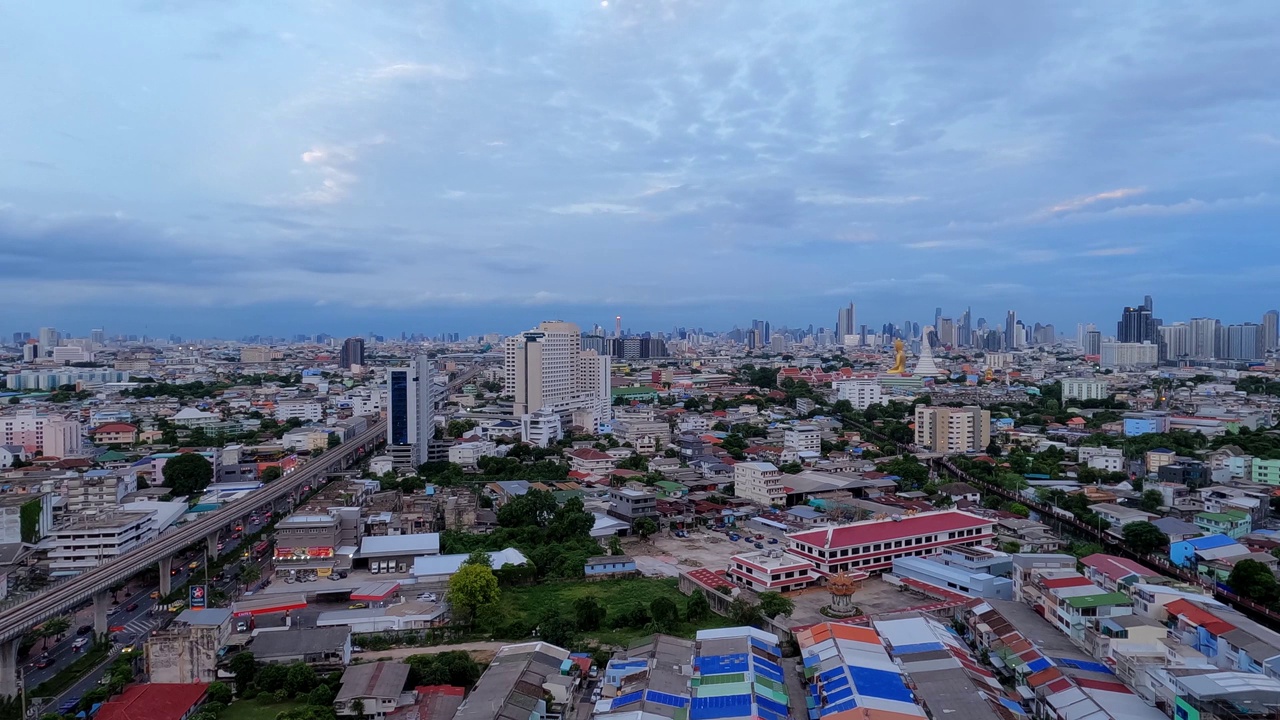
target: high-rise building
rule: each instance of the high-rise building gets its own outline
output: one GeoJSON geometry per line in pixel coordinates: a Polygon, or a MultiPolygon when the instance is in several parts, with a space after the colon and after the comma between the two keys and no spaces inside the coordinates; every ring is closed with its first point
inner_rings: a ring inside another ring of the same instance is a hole
{"type": "Polygon", "coordinates": [[[1084,334],[1083,351],[1086,356],[1099,356],[1101,352],[1102,336],[1100,331],[1095,330],[1086,330],[1084,334]]]}
{"type": "Polygon", "coordinates": [[[1190,356],[1199,359],[1212,359],[1216,357],[1217,341],[1217,329],[1220,323],[1217,319],[1200,317],[1202,318],[1192,318],[1189,322],[1190,328],[1190,356]]]}
{"type": "Polygon", "coordinates": [[[952,318],[939,318],[939,323],[935,330],[938,341],[944,347],[957,347],[955,323],[952,318]]]}
{"type": "Polygon", "coordinates": [[[1252,323],[1237,324],[1227,326],[1227,347],[1226,358],[1238,360],[1253,360],[1262,358],[1262,326],[1252,323]]]}
{"type": "Polygon", "coordinates": [[[1148,295],[1143,306],[1135,307],[1125,307],[1122,312],[1122,317],[1117,326],[1117,341],[1123,343],[1131,343],[1156,342],[1155,324],[1152,315],[1152,310],[1146,303],[1151,302],[1148,295]]]}
{"type": "Polygon", "coordinates": [[[53,348],[59,346],[59,334],[55,327],[43,327],[39,329],[39,340],[38,344],[40,353],[42,357],[51,356],[53,348]]]}
{"type": "MultiPolygon", "coordinates": [[[[575,414],[579,422],[596,428],[610,418],[609,385],[610,358],[594,349],[584,351],[581,346],[581,336],[577,324],[559,321],[543,321],[538,327],[507,339],[504,346],[506,387],[514,396],[513,415],[519,417],[545,409],[559,414],[568,421],[564,425],[574,424],[575,414]],[[586,417],[578,411],[589,411],[586,417]]],[[[640,337],[610,339],[610,345],[625,346],[631,342],[648,352],[660,344],[665,354],[665,344],[660,338],[640,337]]]]}
{"type": "Polygon", "coordinates": [[[957,346],[962,347],[970,347],[972,343],[971,309],[967,307],[965,311],[961,316],[957,324],[956,330],[957,334],[957,346]]]}
{"type": "Polygon", "coordinates": [[[102,329],[92,329],[90,335],[90,342],[96,346],[101,346],[105,344],[105,331],[102,329]]]}
{"type": "Polygon", "coordinates": [[[856,317],[856,309],[855,304],[851,302],[847,307],[839,309],[836,326],[836,334],[837,342],[843,343],[845,336],[855,334],[857,330],[856,317]]]}
{"type": "Polygon", "coordinates": [[[346,369],[350,369],[354,366],[362,366],[365,364],[364,355],[365,347],[363,339],[358,337],[352,337],[345,340],[341,349],[340,356],[340,366],[346,369]]]}
{"type": "Polygon", "coordinates": [[[1156,367],[1159,362],[1159,353],[1158,346],[1154,343],[1137,343],[1101,342],[1100,365],[1105,368],[1145,368],[1156,367]]]}
{"type": "Polygon", "coordinates": [[[1020,339],[1018,336],[1018,322],[1015,310],[1011,310],[1007,312],[1004,333],[1004,343],[1006,348],[1011,349],[1015,349],[1020,346],[1020,339]]]}
{"type": "Polygon", "coordinates": [[[1280,348],[1280,311],[1274,310],[1269,310],[1262,316],[1262,336],[1263,350],[1267,352],[1274,351],[1280,348]]]}
{"type": "Polygon", "coordinates": [[[989,411],[976,406],[956,407],[930,407],[918,404],[915,415],[915,444],[934,452],[957,453],[983,451],[990,442],[991,415],[989,411]]]}
{"type": "Polygon", "coordinates": [[[1192,327],[1186,323],[1175,323],[1171,325],[1160,326],[1159,331],[1162,360],[1174,360],[1192,356],[1192,327]]]}
{"type": "Polygon", "coordinates": [[[388,451],[396,467],[412,469],[426,461],[428,449],[435,436],[434,415],[442,390],[434,381],[435,365],[426,354],[415,357],[412,366],[389,368],[387,372],[388,392],[388,451]]]}
{"type": "Polygon", "coordinates": [[[581,337],[581,342],[580,346],[582,351],[593,350],[600,355],[609,355],[609,341],[602,332],[594,332],[592,333],[583,333],[581,337]]]}

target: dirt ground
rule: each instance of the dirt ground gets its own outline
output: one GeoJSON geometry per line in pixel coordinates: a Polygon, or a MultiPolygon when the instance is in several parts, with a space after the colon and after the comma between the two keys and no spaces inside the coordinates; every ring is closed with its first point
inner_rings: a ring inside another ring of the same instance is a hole
{"type": "MultiPolygon", "coordinates": [[[[928,604],[932,601],[911,593],[900,591],[898,587],[889,584],[876,577],[869,578],[854,596],[854,602],[867,616],[895,612],[928,604]]],[[[820,614],[819,609],[830,602],[830,595],[825,587],[811,587],[797,594],[789,595],[796,607],[791,617],[794,624],[805,624],[821,622],[830,619],[820,614]]]]}
{"type": "Polygon", "coordinates": [[[659,533],[644,541],[634,538],[623,539],[623,550],[637,561],[637,565],[643,574],[658,577],[676,577],[683,571],[704,568],[715,570],[727,569],[729,558],[735,554],[755,549],[745,541],[732,542],[723,533],[692,531],[689,538],[677,538],[666,533],[659,533]]]}

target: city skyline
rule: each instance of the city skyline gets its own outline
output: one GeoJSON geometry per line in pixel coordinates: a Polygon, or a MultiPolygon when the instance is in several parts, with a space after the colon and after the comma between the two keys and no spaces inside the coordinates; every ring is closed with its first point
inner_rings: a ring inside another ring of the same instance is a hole
{"type": "Polygon", "coordinates": [[[1007,310],[1064,328],[1077,322],[1111,323],[1115,307],[1145,293],[1161,297],[1163,317],[1249,319],[1280,264],[1267,230],[1278,223],[1274,172],[1280,149],[1272,118],[1280,90],[1280,59],[1270,50],[1280,22],[1268,4],[1168,6],[1162,3],[1111,5],[769,3],[723,6],[627,1],[417,5],[218,6],[149,0],[127,5],[92,4],[75,13],[39,2],[6,8],[0,30],[6,50],[0,88],[15,108],[0,141],[0,244],[8,249],[0,300],[21,325],[152,328],[152,334],[224,335],[317,328],[343,335],[372,327],[515,331],[552,316],[589,324],[621,313],[633,327],[662,328],[681,323],[726,328],[763,316],[784,324],[833,324],[832,309],[853,298],[861,319],[926,318],[934,306],[982,308],[988,320],[1007,310]],[[100,52],[104,26],[122,41],[112,53],[100,52]]]}

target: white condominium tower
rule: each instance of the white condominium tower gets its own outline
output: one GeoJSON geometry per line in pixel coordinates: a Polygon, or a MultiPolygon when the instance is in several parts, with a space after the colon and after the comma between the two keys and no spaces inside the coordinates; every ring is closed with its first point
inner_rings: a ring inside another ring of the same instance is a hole
{"type": "Polygon", "coordinates": [[[505,386],[514,397],[513,414],[519,417],[545,408],[558,413],[569,414],[575,411],[591,411],[595,426],[608,419],[610,410],[609,358],[590,350],[582,351],[580,329],[576,324],[562,321],[544,321],[535,328],[508,338],[504,345],[505,386]]]}

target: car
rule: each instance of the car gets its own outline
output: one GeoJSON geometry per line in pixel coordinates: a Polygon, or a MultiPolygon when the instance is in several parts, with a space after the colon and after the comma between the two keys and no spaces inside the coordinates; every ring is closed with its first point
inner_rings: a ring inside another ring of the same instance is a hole
{"type": "Polygon", "coordinates": [[[89,634],[93,632],[94,628],[93,624],[87,624],[78,627],[76,631],[76,636],[81,636],[89,634]]]}
{"type": "Polygon", "coordinates": [[[755,542],[753,546],[757,549],[763,549],[764,547],[763,543],[759,542],[755,542]]]}
{"type": "Polygon", "coordinates": [[[364,648],[360,646],[353,645],[351,649],[353,653],[360,653],[364,652],[364,648]]]}
{"type": "Polygon", "coordinates": [[[589,678],[596,678],[599,673],[599,668],[595,665],[591,665],[589,672],[589,678]]]}
{"type": "Polygon", "coordinates": [[[153,591],[149,594],[149,598],[153,599],[157,599],[161,596],[158,590],[157,591],[153,591]]]}
{"type": "Polygon", "coordinates": [[[84,637],[79,637],[72,643],[72,647],[75,652],[79,652],[83,648],[88,645],[88,638],[84,637]]]}
{"type": "Polygon", "coordinates": [[[249,630],[249,622],[241,620],[237,622],[236,627],[236,632],[245,632],[249,630]]]}
{"type": "Polygon", "coordinates": [[[234,528],[235,532],[240,532],[244,530],[244,527],[242,523],[237,523],[234,528]]]}
{"type": "Polygon", "coordinates": [[[757,533],[754,537],[755,540],[763,540],[765,536],[761,533],[757,533]]]}
{"type": "Polygon", "coordinates": [[[361,602],[357,602],[355,603],[351,603],[348,607],[348,609],[365,609],[368,607],[367,603],[361,602]]]}
{"type": "Polygon", "coordinates": [[[740,536],[736,533],[732,533],[728,536],[730,541],[737,542],[740,538],[740,536]]]}
{"type": "Polygon", "coordinates": [[[46,655],[43,655],[36,661],[35,666],[40,669],[44,669],[49,667],[53,665],[54,661],[52,658],[46,655]]]}
{"type": "Polygon", "coordinates": [[[193,570],[198,569],[200,565],[199,561],[192,560],[187,566],[189,570],[193,570]]]}
{"type": "Polygon", "coordinates": [[[768,541],[768,544],[778,544],[779,540],[775,537],[771,537],[768,541]]]}

